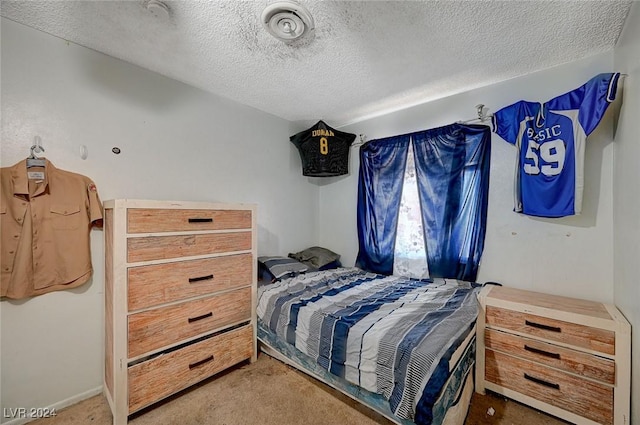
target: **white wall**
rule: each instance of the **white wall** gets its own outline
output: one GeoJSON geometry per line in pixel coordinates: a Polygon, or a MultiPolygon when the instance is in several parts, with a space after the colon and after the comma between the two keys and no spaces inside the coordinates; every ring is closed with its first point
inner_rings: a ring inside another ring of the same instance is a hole
{"type": "Polygon", "coordinates": [[[632,394],[636,394],[632,399],[632,424],[640,424],[640,383],[640,345],[638,339],[640,335],[640,284],[638,280],[638,261],[640,257],[640,142],[640,3],[636,2],[632,7],[614,53],[615,70],[628,74],[624,83],[624,98],[614,142],[614,172],[613,176],[614,212],[614,294],[615,302],[632,325],[632,394]]]}
{"type": "MultiPolygon", "coordinates": [[[[317,243],[342,254],[343,264],[352,266],[357,253],[356,212],[358,150],[351,151],[351,175],[327,179],[308,179],[301,176],[298,154],[287,137],[313,123],[296,125],[208,94],[134,66],[2,19],[1,49],[2,137],[0,164],[8,167],[26,156],[35,135],[41,136],[48,159],[61,168],[87,175],[95,181],[102,199],[129,198],[254,202],[259,204],[259,252],[285,254],[317,243]],[[88,160],[80,159],[80,145],[88,146],[88,160]],[[119,156],[110,152],[115,145],[123,151],[119,156]]],[[[615,69],[628,73],[623,107],[615,144],[611,137],[614,114],[609,113],[587,143],[585,167],[585,193],[582,216],[559,219],[540,219],[512,213],[512,194],[515,148],[493,135],[488,230],[478,281],[495,280],[516,287],[604,301],[615,301],[635,326],[640,326],[638,306],[639,292],[634,273],[640,248],[638,183],[639,86],[639,5],[635,4],[615,54],[615,69]]],[[[94,278],[87,284],[73,290],[48,294],[23,301],[1,301],[0,306],[1,407],[43,407],[74,400],[99,390],[102,382],[103,312],[103,264],[102,231],[92,231],[94,278]]],[[[614,70],[613,52],[355,124],[340,130],[366,134],[368,140],[435,127],[474,117],[477,103],[484,103],[492,112],[520,99],[543,101],[579,86],[595,74],[614,70]]],[[[640,369],[636,354],[634,385],[637,394],[640,369]]],[[[637,403],[632,422],[640,424],[637,403]]]]}
{"type": "MultiPolygon", "coordinates": [[[[41,137],[46,157],[60,168],[86,175],[94,180],[102,199],[123,198],[236,202],[258,203],[259,253],[280,254],[298,251],[316,243],[318,236],[318,187],[302,177],[298,153],[288,139],[292,130],[289,122],[208,94],[180,83],[96,52],[20,25],[3,18],[1,22],[1,84],[2,140],[0,164],[10,166],[26,157],[36,135],[41,137]],[[89,155],[85,161],[80,158],[80,145],[86,145],[89,155]],[[112,147],[119,147],[123,153],[116,155],[111,152],[112,147]]],[[[95,229],[92,233],[93,280],[77,289],[47,294],[27,300],[0,302],[1,334],[1,408],[44,407],[78,399],[101,389],[103,364],[103,233],[95,229]]]]}
{"type": "MultiPolygon", "coordinates": [[[[587,142],[585,165],[585,185],[583,211],[580,216],[557,219],[536,218],[514,213],[512,197],[516,152],[514,147],[493,134],[491,163],[490,192],[485,248],[477,281],[497,281],[509,286],[562,295],[609,302],[613,302],[612,211],[612,125],[614,113],[610,110],[587,142]]],[[[600,72],[612,72],[613,52],[580,61],[407,109],[345,127],[340,130],[365,135],[368,140],[437,127],[476,116],[475,105],[482,103],[492,112],[519,100],[544,101],[578,87],[600,72]]],[[[351,150],[350,176],[338,178],[320,187],[320,244],[342,254],[343,264],[353,265],[357,254],[356,207],[358,163],[358,149],[351,150]]]]}

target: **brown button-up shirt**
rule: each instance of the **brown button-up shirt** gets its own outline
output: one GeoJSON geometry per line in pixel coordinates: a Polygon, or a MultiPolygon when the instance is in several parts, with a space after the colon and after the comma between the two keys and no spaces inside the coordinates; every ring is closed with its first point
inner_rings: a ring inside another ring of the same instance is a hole
{"type": "Polygon", "coordinates": [[[95,184],[88,177],[55,168],[47,159],[44,167],[27,167],[25,159],[13,166],[0,169],[0,240],[1,244],[0,273],[1,297],[18,299],[54,291],[76,287],[88,281],[92,273],[90,246],[90,231],[93,224],[102,225],[102,207],[95,184]]]}

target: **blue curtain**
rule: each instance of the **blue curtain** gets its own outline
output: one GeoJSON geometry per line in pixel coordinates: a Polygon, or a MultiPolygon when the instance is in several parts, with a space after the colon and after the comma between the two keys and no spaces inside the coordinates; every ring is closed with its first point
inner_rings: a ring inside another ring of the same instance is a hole
{"type": "Polygon", "coordinates": [[[411,140],[413,145],[428,265],[431,277],[455,278],[470,281],[475,281],[484,243],[489,183],[490,143],[490,130],[488,126],[453,124],[448,126],[395,137],[370,141],[360,148],[360,166],[358,196],[358,224],[359,250],[356,265],[366,270],[384,274],[392,274],[397,223],[407,154],[411,140]]]}
{"type": "Polygon", "coordinates": [[[383,139],[370,141],[360,147],[360,161],[357,214],[359,245],[359,252],[356,262],[357,266],[363,269],[378,273],[390,275],[393,271],[393,256],[399,209],[402,191],[404,171],[406,164],[409,145],[411,140],[410,135],[404,135],[383,139]]]}

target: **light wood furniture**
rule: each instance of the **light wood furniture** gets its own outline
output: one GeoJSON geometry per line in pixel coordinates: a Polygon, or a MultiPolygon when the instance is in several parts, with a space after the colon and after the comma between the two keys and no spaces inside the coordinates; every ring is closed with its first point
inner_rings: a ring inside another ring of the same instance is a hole
{"type": "Polygon", "coordinates": [[[477,338],[476,391],[483,394],[487,389],[577,424],[605,424],[628,425],[630,409],[630,372],[631,336],[629,323],[615,306],[607,304],[504,287],[488,285],[481,291],[479,298],[481,309],[478,319],[477,338]]]}
{"type": "Polygon", "coordinates": [[[111,408],[115,425],[126,424],[129,415],[242,361],[257,359],[256,316],[256,206],[251,204],[230,204],[133,200],[109,200],[104,202],[105,242],[105,348],[104,392],[111,408]]]}

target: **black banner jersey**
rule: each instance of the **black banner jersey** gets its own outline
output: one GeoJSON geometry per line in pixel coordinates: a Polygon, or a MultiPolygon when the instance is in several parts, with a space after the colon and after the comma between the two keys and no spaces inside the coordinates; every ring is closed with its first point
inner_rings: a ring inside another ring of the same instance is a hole
{"type": "Polygon", "coordinates": [[[338,176],[348,174],[349,156],[350,147],[357,135],[339,131],[332,128],[321,120],[312,127],[290,137],[290,141],[297,147],[301,158],[303,172],[303,176],[324,177],[338,176]]]}

